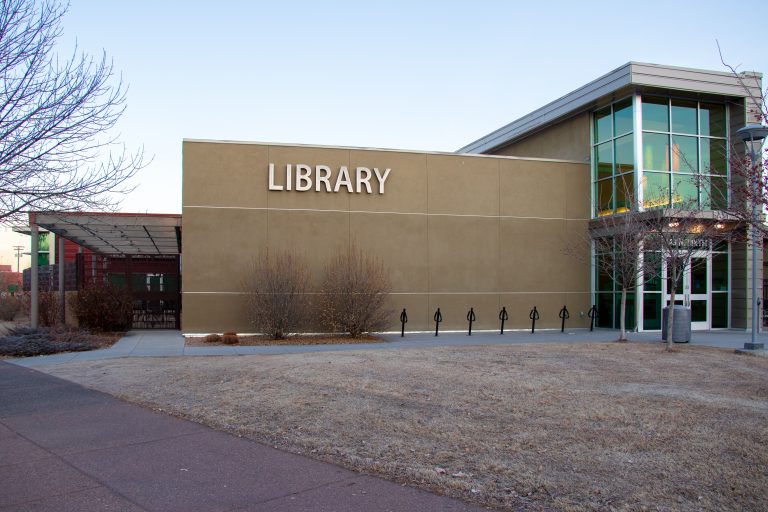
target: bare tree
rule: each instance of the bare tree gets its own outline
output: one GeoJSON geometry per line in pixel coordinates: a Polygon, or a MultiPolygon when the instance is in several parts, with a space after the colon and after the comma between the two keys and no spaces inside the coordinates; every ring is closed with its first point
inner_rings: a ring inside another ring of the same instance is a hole
{"type": "Polygon", "coordinates": [[[266,250],[253,262],[253,267],[244,284],[247,295],[251,321],[258,331],[268,334],[275,339],[284,339],[289,333],[294,332],[305,325],[309,308],[308,293],[310,281],[309,271],[303,259],[293,252],[286,251],[273,253],[266,250]]]}
{"type": "Polygon", "coordinates": [[[390,289],[390,282],[387,271],[381,261],[365,253],[353,244],[343,250],[328,263],[321,285],[318,308],[322,324],[336,332],[345,332],[356,338],[365,333],[379,331],[389,326],[392,322],[392,312],[389,307],[388,296],[390,289]]]}
{"type": "Polygon", "coordinates": [[[0,222],[19,220],[29,209],[48,210],[114,209],[117,199],[111,194],[131,191],[126,182],[143,166],[143,148],[131,154],[109,133],[125,110],[125,92],[121,80],[114,77],[113,66],[104,53],[97,61],[75,49],[69,59],[60,59],[54,48],[62,32],[61,24],[68,7],[51,0],[0,0],[0,222]]]}

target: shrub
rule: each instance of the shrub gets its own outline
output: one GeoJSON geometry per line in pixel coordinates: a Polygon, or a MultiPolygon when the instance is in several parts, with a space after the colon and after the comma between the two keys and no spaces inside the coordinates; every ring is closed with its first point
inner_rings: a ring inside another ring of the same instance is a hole
{"type": "Polygon", "coordinates": [[[49,327],[57,325],[60,315],[60,304],[58,292],[54,291],[41,291],[39,294],[38,309],[38,317],[39,325],[49,327]]]}
{"type": "Polygon", "coordinates": [[[125,330],[130,327],[132,321],[133,301],[128,292],[108,283],[92,284],[81,290],[73,297],[72,307],[78,319],[80,326],[104,332],[125,330]]]}
{"type": "Polygon", "coordinates": [[[274,339],[283,339],[291,332],[295,332],[306,324],[309,306],[307,295],[310,281],[308,268],[301,258],[293,252],[285,251],[271,254],[265,250],[254,262],[252,270],[244,284],[245,290],[248,294],[248,306],[250,319],[256,330],[269,335],[274,339]]]}
{"type": "Polygon", "coordinates": [[[19,298],[9,294],[0,295],[0,320],[5,321],[13,321],[16,314],[21,310],[21,302],[19,298]]]}
{"type": "Polygon", "coordinates": [[[334,332],[345,332],[356,338],[365,333],[379,331],[391,325],[392,312],[388,306],[388,296],[390,285],[388,274],[382,262],[358,249],[354,244],[336,255],[327,265],[320,289],[318,313],[324,326],[334,332]]]}
{"type": "Polygon", "coordinates": [[[222,338],[220,335],[216,334],[208,334],[204,339],[205,342],[210,343],[216,343],[220,342],[222,338]]]}
{"type": "Polygon", "coordinates": [[[224,332],[221,338],[221,340],[224,344],[231,345],[237,344],[239,343],[239,339],[236,333],[231,331],[229,332],[224,332]]]}

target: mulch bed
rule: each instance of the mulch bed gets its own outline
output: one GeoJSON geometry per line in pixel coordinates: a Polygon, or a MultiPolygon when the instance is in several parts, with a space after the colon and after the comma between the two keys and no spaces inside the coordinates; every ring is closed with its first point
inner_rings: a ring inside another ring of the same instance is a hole
{"type": "Polygon", "coordinates": [[[8,330],[7,334],[0,336],[0,358],[27,357],[65,352],[74,352],[108,348],[118,341],[125,334],[121,332],[99,333],[91,333],[87,330],[65,327],[45,327],[34,329],[28,327],[16,327],[8,330]]]}
{"type": "MultiPolygon", "coordinates": [[[[308,335],[303,335],[289,336],[288,338],[280,340],[275,340],[270,337],[261,335],[251,335],[247,336],[238,336],[238,346],[270,346],[274,345],[281,346],[304,345],[354,344],[383,343],[382,339],[370,335],[357,338],[353,338],[348,336],[308,335]]],[[[207,342],[205,336],[197,336],[193,337],[185,337],[185,346],[196,347],[221,346],[229,346],[221,342],[207,342]]]]}

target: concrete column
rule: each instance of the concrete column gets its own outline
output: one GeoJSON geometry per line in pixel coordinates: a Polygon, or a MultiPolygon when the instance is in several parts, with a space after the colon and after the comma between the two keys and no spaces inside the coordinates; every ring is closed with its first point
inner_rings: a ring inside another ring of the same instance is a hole
{"type": "Polygon", "coordinates": [[[59,309],[60,307],[59,321],[62,325],[66,324],[65,314],[66,316],[65,289],[65,259],[64,238],[60,236],[57,236],[58,240],[57,253],[58,258],[59,276],[58,275],[59,283],[59,309]]]}
{"type": "Polygon", "coordinates": [[[30,221],[31,251],[31,267],[30,272],[31,276],[30,285],[31,294],[30,317],[30,324],[33,329],[38,328],[39,312],[38,258],[39,256],[39,229],[37,225],[30,221]]]}

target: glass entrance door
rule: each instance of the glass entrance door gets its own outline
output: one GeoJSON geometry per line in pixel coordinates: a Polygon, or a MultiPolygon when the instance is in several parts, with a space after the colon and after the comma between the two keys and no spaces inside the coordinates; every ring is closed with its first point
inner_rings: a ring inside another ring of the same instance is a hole
{"type": "MultiPolygon", "coordinates": [[[[709,291],[710,260],[705,253],[694,255],[682,271],[682,276],[678,281],[675,293],[675,304],[691,307],[692,330],[705,330],[710,328],[709,307],[709,291]]],[[[671,297],[669,292],[672,284],[672,273],[668,267],[665,291],[665,303],[669,305],[671,297]]]]}

